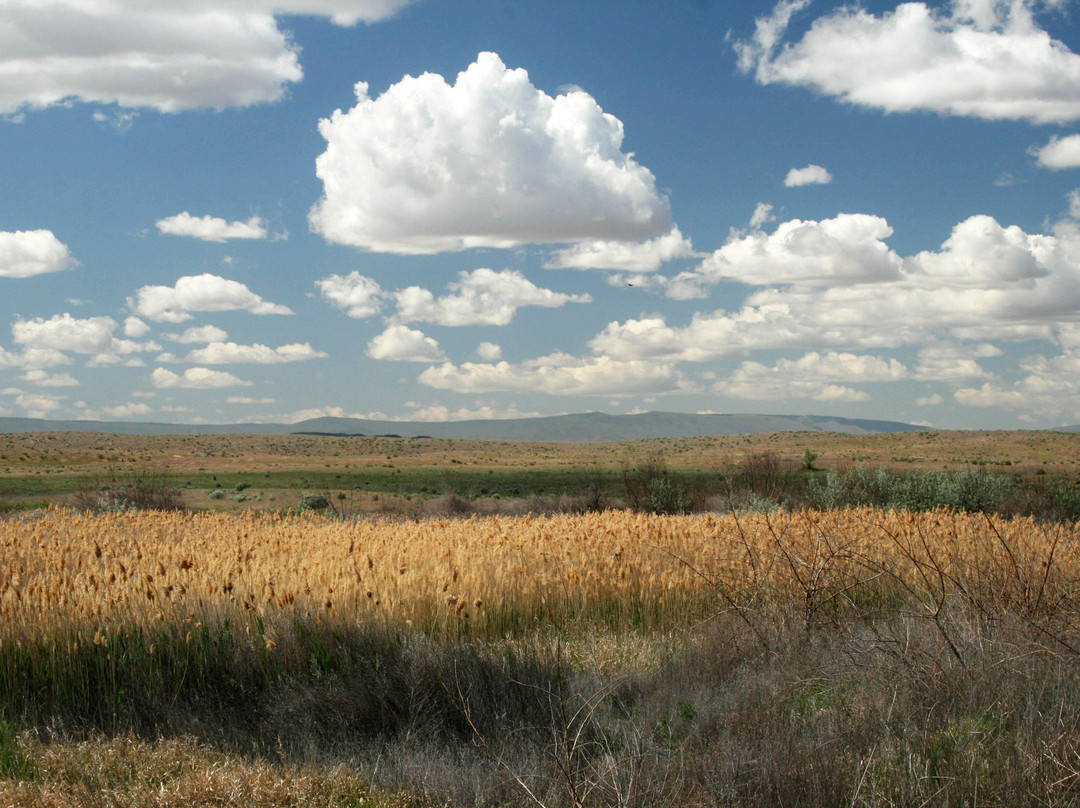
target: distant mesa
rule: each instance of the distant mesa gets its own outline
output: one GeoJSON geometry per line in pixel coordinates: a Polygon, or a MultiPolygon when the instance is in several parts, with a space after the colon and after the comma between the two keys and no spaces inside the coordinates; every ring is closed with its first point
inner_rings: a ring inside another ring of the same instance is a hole
{"type": "Polygon", "coordinates": [[[242,424],[196,425],[144,422],[67,421],[10,417],[0,418],[0,433],[53,432],[86,432],[155,435],[245,434],[292,434],[343,437],[426,438],[558,442],[590,442],[797,432],[827,432],[853,435],[918,431],[924,427],[894,421],[807,415],[695,414],[662,412],[622,415],[591,412],[558,416],[497,420],[478,420],[443,422],[405,422],[323,417],[292,424],[242,424]]]}

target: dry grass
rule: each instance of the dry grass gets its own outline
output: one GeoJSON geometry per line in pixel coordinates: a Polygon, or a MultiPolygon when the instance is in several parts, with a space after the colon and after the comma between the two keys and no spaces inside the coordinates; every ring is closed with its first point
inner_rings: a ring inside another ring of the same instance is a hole
{"type": "Polygon", "coordinates": [[[146,436],[90,433],[46,433],[0,434],[0,474],[100,474],[116,467],[168,466],[178,474],[197,472],[258,472],[303,469],[344,469],[383,468],[388,462],[401,469],[436,468],[512,469],[517,468],[599,467],[617,470],[624,459],[632,463],[656,453],[662,453],[672,467],[707,469],[763,453],[774,454],[798,466],[808,448],[820,455],[814,466],[827,469],[854,464],[906,469],[914,467],[958,469],[985,463],[997,468],[1042,468],[1051,473],[1076,473],[1080,466],[1080,433],[1037,431],[931,431],[861,435],[805,432],[592,443],[529,442],[286,435],[168,435],[146,436]]]}
{"type": "Polygon", "coordinates": [[[941,594],[955,593],[986,609],[1018,609],[1033,618],[1070,608],[1080,566],[1080,544],[1075,526],[940,511],[920,514],[851,509],[843,511],[732,515],[652,516],[619,511],[571,516],[344,522],[312,517],[131,512],[98,517],[52,509],[35,519],[0,522],[0,609],[5,643],[38,642],[47,636],[64,645],[106,642],[110,632],[121,628],[194,627],[230,620],[235,631],[258,636],[271,650],[294,620],[356,623],[374,619],[437,633],[501,634],[523,621],[531,626],[537,614],[555,625],[599,619],[613,626],[669,627],[683,625],[720,605],[732,606],[775,594],[801,596],[810,619],[818,612],[897,591],[931,606],[941,594]]]}
{"type": "Polygon", "coordinates": [[[0,804],[54,806],[379,804],[379,794],[416,795],[417,804],[570,806],[761,805],[1079,804],[1080,792],[1080,539],[1076,526],[939,511],[919,514],[863,509],[669,517],[612,512],[574,516],[350,522],[264,515],[131,513],[94,517],[58,510],[0,524],[0,676],[6,720],[35,732],[0,738],[0,804]]]}
{"type": "Polygon", "coordinates": [[[356,773],[343,766],[328,767],[275,765],[262,760],[221,753],[189,738],[169,739],[150,742],[130,736],[112,739],[99,737],[79,742],[56,741],[45,745],[27,732],[18,742],[31,776],[16,780],[0,779],[0,805],[27,808],[189,808],[193,806],[218,806],[233,808],[273,808],[319,806],[330,808],[392,808],[423,805],[399,795],[393,798],[370,788],[356,773]]]}

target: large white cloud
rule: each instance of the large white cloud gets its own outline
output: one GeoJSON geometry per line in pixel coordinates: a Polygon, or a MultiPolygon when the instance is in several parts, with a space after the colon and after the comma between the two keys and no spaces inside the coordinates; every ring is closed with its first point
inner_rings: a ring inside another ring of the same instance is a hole
{"type": "Polygon", "coordinates": [[[437,298],[428,290],[418,287],[409,287],[394,294],[397,304],[397,318],[404,322],[421,321],[447,326],[493,325],[506,325],[511,322],[518,308],[528,306],[559,308],[570,302],[585,303],[592,301],[589,295],[570,295],[535,286],[518,271],[506,270],[498,272],[485,268],[469,272],[460,272],[458,281],[448,285],[453,294],[437,298]]]}
{"type": "Polygon", "coordinates": [[[25,108],[41,108],[75,99],[132,108],[145,107],[167,112],[203,107],[232,107],[275,101],[282,97],[286,85],[302,80],[297,47],[275,21],[274,14],[308,14],[330,17],[339,24],[378,20],[391,14],[411,0],[184,0],[5,0],[0,3],[0,114],[11,114],[25,108]]]}
{"type": "Polygon", "coordinates": [[[877,217],[847,218],[847,225],[826,231],[825,222],[783,223],[772,236],[758,233],[740,237],[717,252],[695,273],[683,273],[700,286],[723,279],[740,279],[760,285],[737,311],[698,312],[685,326],[674,326],[658,315],[611,323],[589,343],[595,353],[624,360],[707,361],[743,356],[760,349],[809,348],[843,350],[924,345],[928,338],[965,341],[1052,339],[1063,323],[1080,322],[1080,225],[1066,220],[1057,224],[1052,235],[1030,235],[1015,227],[1005,227],[989,216],[974,216],[958,224],[941,249],[903,258],[888,250],[880,239],[892,231],[877,217]],[[801,246],[802,233],[807,234],[811,249],[801,246]]]}
{"type": "Polygon", "coordinates": [[[338,308],[345,309],[348,316],[359,319],[374,316],[380,312],[382,291],[377,281],[354,271],[345,276],[333,274],[316,282],[323,296],[338,308]]]}
{"type": "Polygon", "coordinates": [[[181,361],[200,364],[277,364],[311,360],[326,357],[327,353],[314,349],[309,343],[284,345],[274,348],[261,344],[243,345],[232,342],[215,341],[201,348],[192,351],[181,361]]]}
{"type": "Polygon", "coordinates": [[[210,274],[180,277],[173,287],[159,286],[144,286],[138,290],[135,297],[127,299],[128,306],[142,316],[153,321],[179,323],[192,319],[190,312],[213,312],[241,310],[260,315],[288,315],[293,313],[288,307],[265,301],[241,283],[210,274]]]}
{"type": "Polygon", "coordinates": [[[390,326],[381,334],[372,339],[368,344],[367,353],[371,358],[382,360],[423,362],[427,363],[440,361],[446,358],[437,341],[425,335],[420,331],[400,324],[390,326]]]}
{"type": "Polygon", "coordinates": [[[892,112],[926,111],[996,120],[1026,120],[1036,123],[1061,123],[1080,119],[1080,57],[1039,27],[1033,15],[1034,0],[959,0],[935,10],[923,2],[906,2],[878,16],[855,4],[845,5],[815,20],[799,42],[782,43],[792,16],[809,5],[809,0],[781,0],[770,15],[759,19],[754,37],[736,43],[740,68],[764,84],[777,83],[809,87],[847,102],[892,112]]]}
{"type": "Polygon", "coordinates": [[[24,278],[64,270],[72,267],[76,263],[70,254],[68,249],[50,230],[34,230],[30,231],[0,232],[0,278],[24,278]]]}
{"type": "Polygon", "coordinates": [[[514,365],[505,361],[494,363],[464,363],[457,365],[449,362],[426,369],[418,378],[421,383],[434,388],[464,393],[512,392],[517,393],[543,393],[553,395],[621,396],[655,394],[670,392],[686,387],[685,381],[672,365],[645,361],[619,361],[606,357],[582,358],[561,354],[554,354],[514,365]]]}
{"type": "Polygon", "coordinates": [[[224,242],[234,239],[250,239],[255,240],[267,238],[268,234],[264,221],[259,216],[254,216],[245,221],[228,222],[224,219],[210,216],[195,217],[185,211],[173,216],[156,221],[156,228],[164,234],[192,237],[203,241],[224,242]]]}
{"type": "Polygon", "coordinates": [[[310,211],[311,226],[328,240],[382,252],[429,253],[479,247],[508,247],[528,243],[576,242],[590,240],[640,240],[668,231],[671,225],[668,199],[657,191],[653,174],[622,151],[623,125],[584,91],[574,90],[553,98],[534,87],[524,69],[508,69],[495,53],[482,53],[451,85],[438,75],[407,76],[374,99],[364,81],[356,85],[357,105],[319,122],[328,149],[317,159],[316,170],[324,185],[324,198],[310,211]]]}
{"type": "Polygon", "coordinates": [[[151,373],[150,380],[154,387],[161,389],[215,389],[238,386],[252,386],[251,382],[242,380],[229,373],[200,367],[187,369],[181,376],[164,368],[157,368],[151,373]]]}

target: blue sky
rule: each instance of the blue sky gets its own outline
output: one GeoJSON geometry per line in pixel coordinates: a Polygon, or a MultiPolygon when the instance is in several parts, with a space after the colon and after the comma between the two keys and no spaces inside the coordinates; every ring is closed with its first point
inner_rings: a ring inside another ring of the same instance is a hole
{"type": "Polygon", "coordinates": [[[631,4],[468,0],[0,0],[0,415],[216,423],[286,421],[324,415],[426,420],[641,411],[808,413],[891,419],[950,428],[1048,427],[1080,422],[1080,27],[1074,0],[890,2],[647,0],[631,4]]]}

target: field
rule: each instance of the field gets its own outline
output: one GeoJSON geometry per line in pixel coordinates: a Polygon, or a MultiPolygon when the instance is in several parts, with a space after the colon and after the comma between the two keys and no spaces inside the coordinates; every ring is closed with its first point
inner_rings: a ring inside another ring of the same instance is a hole
{"type": "Polygon", "coordinates": [[[610,445],[541,445],[305,437],[119,438],[112,436],[3,436],[7,514],[0,527],[0,805],[459,806],[1059,805],[1080,804],[1080,538],[1075,517],[1048,516],[1049,492],[1071,504],[1080,442],[1069,434],[916,433],[858,438],[806,434],[610,445]],[[141,474],[156,482],[164,463],[186,509],[155,511],[129,507],[24,509],[38,499],[100,501],[141,474]],[[784,507],[795,495],[945,496],[958,485],[981,508],[898,510],[870,504],[784,507]],[[337,508],[298,511],[304,493],[325,493],[337,508]],[[615,511],[583,507],[598,479],[615,511]],[[245,499],[204,500],[205,491],[226,488],[245,499]],[[657,500],[679,503],[671,512],[646,513],[657,500]]]}
{"type": "Polygon", "coordinates": [[[266,508],[274,510],[294,507],[304,492],[325,492],[351,512],[388,512],[409,515],[430,515],[424,503],[451,495],[492,506],[492,500],[526,500],[532,497],[579,496],[598,483],[617,506],[624,492],[621,467],[660,455],[668,467],[711,489],[722,489],[716,473],[763,454],[775,459],[785,468],[799,468],[807,450],[819,455],[813,467],[820,470],[860,467],[900,470],[977,468],[1030,474],[1073,475],[1080,473],[1080,434],[1049,432],[948,432],[929,431],[863,436],[811,433],[636,441],[623,443],[527,443],[454,440],[308,436],[132,436],[85,433],[0,434],[0,508],[32,508],[44,502],[70,504],[74,493],[121,482],[134,474],[167,475],[186,506],[205,509],[266,508]],[[216,489],[229,496],[210,499],[216,489]],[[237,485],[245,496],[237,504],[237,485]]]}

